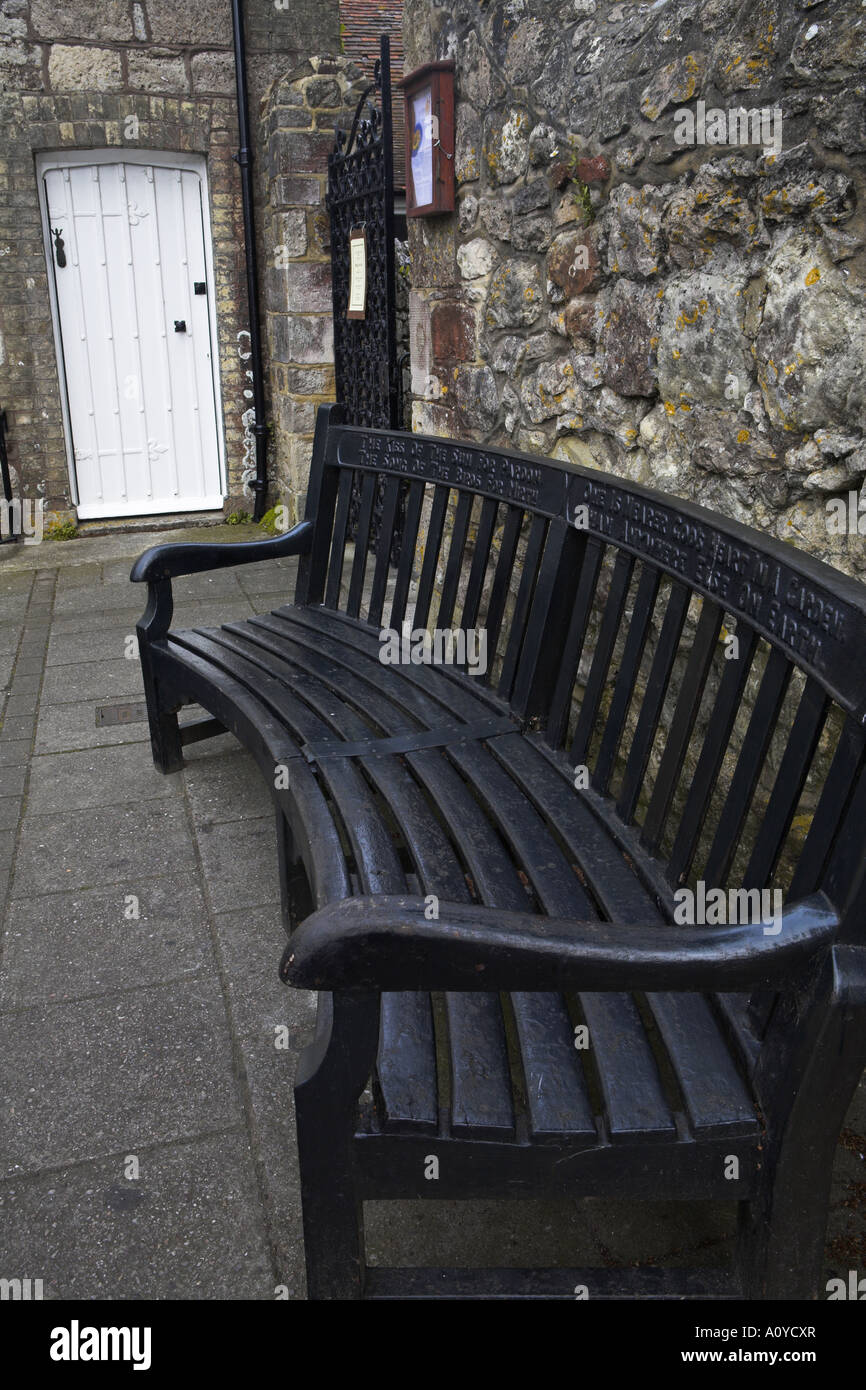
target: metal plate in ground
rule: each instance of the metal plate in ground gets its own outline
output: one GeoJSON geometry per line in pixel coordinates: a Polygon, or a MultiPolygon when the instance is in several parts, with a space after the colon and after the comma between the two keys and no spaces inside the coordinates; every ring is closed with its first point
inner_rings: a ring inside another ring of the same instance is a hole
{"type": "Polygon", "coordinates": [[[146,703],[142,701],[99,706],[96,710],[96,727],[102,727],[112,725],[121,725],[146,721],[147,717],[146,703]]]}

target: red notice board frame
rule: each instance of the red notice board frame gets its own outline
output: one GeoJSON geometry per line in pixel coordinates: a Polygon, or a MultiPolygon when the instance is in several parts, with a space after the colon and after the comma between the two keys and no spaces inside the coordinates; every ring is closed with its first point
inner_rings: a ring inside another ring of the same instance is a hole
{"type": "Polygon", "coordinates": [[[403,78],[397,85],[403,89],[406,136],[406,213],[408,217],[428,216],[453,212],[455,207],[454,151],[455,143],[454,60],[445,60],[424,65],[403,78]],[[430,86],[433,126],[432,153],[432,198],[419,206],[417,202],[412,167],[412,98],[430,86]]]}

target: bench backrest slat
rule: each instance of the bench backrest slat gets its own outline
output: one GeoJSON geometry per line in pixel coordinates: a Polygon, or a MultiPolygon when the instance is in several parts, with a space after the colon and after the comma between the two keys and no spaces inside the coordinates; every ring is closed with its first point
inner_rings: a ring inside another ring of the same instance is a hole
{"type": "Polygon", "coordinates": [[[420,628],[426,627],[434,594],[434,588],[449,501],[449,489],[444,486],[437,486],[434,491],[430,513],[425,526],[423,557],[414,612],[414,627],[420,628]]]}
{"type": "Polygon", "coordinates": [[[416,549],[425,493],[425,484],[416,480],[409,483],[401,538],[399,559],[396,569],[391,609],[389,619],[390,625],[398,631],[402,630],[414,568],[416,549]]]}
{"type": "Polygon", "coordinates": [[[523,718],[546,717],[561,660],[562,647],[567,635],[570,610],[576,594],[586,540],[562,520],[553,520],[549,525],[525,626],[510,696],[511,707],[523,718]]]}
{"type": "Polygon", "coordinates": [[[585,641],[587,629],[592,611],[604,554],[604,547],[600,541],[583,533],[582,537],[583,551],[579,580],[549,710],[546,731],[547,740],[554,747],[562,746],[566,740],[572,701],[572,694],[585,641]]]}
{"type": "Polygon", "coordinates": [[[606,682],[635,564],[634,557],[622,551],[616,559],[609,591],[602,615],[598,637],[571,747],[570,756],[574,765],[586,763],[591,738],[596,722],[599,706],[606,682]]]}
{"type": "Polygon", "coordinates": [[[790,890],[793,898],[805,897],[817,890],[824,880],[827,863],[834,843],[837,838],[858,781],[866,765],[866,729],[858,722],[849,717],[845,722],[810,825],[793,877],[790,890]]]}
{"type": "Polygon", "coordinates": [[[644,566],[635,595],[633,616],[629,625],[609,712],[602,734],[593,774],[593,786],[604,795],[608,792],[615,761],[623,735],[626,719],[638,679],[639,670],[650,631],[662,574],[653,566],[644,566]]]}
{"type": "Polygon", "coordinates": [[[708,722],[707,733],[702,746],[668,862],[668,878],[671,883],[677,885],[685,881],[688,876],[712,799],[716,791],[719,775],[737,715],[740,710],[759,640],[757,633],[747,627],[740,637],[739,660],[726,662],[708,722]]]}
{"type": "Polygon", "coordinates": [[[616,811],[627,824],[632,824],[639,796],[644,785],[650,755],[657,733],[661,714],[682,635],[691,596],[687,586],[673,580],[658,641],[647,678],[645,691],[627,760],[616,811]]]}
{"type": "Polygon", "coordinates": [[[511,696],[519,658],[530,612],[532,595],[541,561],[548,523],[544,517],[537,514],[532,517],[521,568],[519,585],[507,634],[507,640],[498,682],[498,693],[507,699],[511,696]]]}
{"type": "Polygon", "coordinates": [[[459,493],[449,540],[448,554],[437,613],[436,625],[443,630],[451,628],[457,598],[458,586],[464,561],[464,554],[474,500],[473,494],[464,491],[459,493]]]}
{"type": "Polygon", "coordinates": [[[523,513],[521,508],[514,506],[507,509],[497,562],[495,568],[485,622],[489,656],[496,652],[509,593],[509,588],[519,544],[523,513]]]}
{"type": "Polygon", "coordinates": [[[743,877],[743,887],[764,889],[770,883],[796,811],[830,706],[829,698],[817,682],[810,677],[802,694],[780,766],[743,877]]]}
{"type": "Polygon", "coordinates": [[[489,565],[491,548],[499,510],[499,505],[496,499],[484,498],[480,510],[471,565],[468,577],[461,618],[461,627],[465,630],[475,629],[477,623],[482,599],[485,579],[489,565]]]}
{"type": "Polygon", "coordinates": [[[360,616],[362,594],[363,596],[374,504],[376,499],[378,479],[376,475],[368,473],[363,475],[361,482],[358,519],[347,605],[347,611],[350,616],[356,618],[360,616]]]}
{"type": "Polygon", "coordinates": [[[326,607],[336,608],[339,604],[345,555],[345,549],[354,481],[354,474],[348,470],[340,473],[334,518],[333,533],[324,600],[326,607]]]}
{"type": "Polygon", "coordinates": [[[749,722],[703,872],[706,881],[712,884],[722,884],[726,882],[746,817],[782,706],[793,670],[784,653],[775,648],[768,659],[749,722]]]}
{"type": "Polygon", "coordinates": [[[702,605],[696,632],[691,648],[659,769],[653,788],[641,835],[642,842],[653,854],[658,850],[684,762],[721,628],[723,615],[716,604],[706,601],[702,605]]]}
{"type": "Polygon", "coordinates": [[[375,563],[371,591],[368,617],[371,624],[377,626],[381,623],[389,576],[394,531],[398,516],[401,488],[406,487],[396,477],[389,477],[386,482],[383,495],[381,516],[375,548],[375,563]]]}

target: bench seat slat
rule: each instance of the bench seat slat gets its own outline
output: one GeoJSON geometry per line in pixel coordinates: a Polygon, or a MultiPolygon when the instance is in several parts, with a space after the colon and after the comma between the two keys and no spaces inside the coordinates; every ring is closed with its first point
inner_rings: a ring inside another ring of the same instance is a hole
{"type": "Polygon", "coordinates": [[[476,679],[451,674],[440,667],[433,677],[430,667],[422,665],[406,665],[397,672],[378,661],[379,642],[377,634],[347,621],[325,609],[302,609],[280,608],[271,616],[308,630],[329,654],[369,674],[372,668],[383,685],[390,674],[398,680],[406,702],[413,699],[415,689],[425,699],[432,699],[459,719],[474,722],[484,710],[506,713],[508,707],[476,679]],[[371,668],[369,659],[372,655],[376,665],[371,668]]]}
{"type": "Polygon", "coordinates": [[[589,1030],[590,1052],[597,1068],[612,1143],[643,1141],[670,1141],[676,1138],[676,1125],[664,1093],[656,1061],[651,1050],[637,1006],[629,993],[592,993],[580,995],[580,1002],[589,1030]]]}
{"type": "Polygon", "coordinates": [[[646,996],[654,1015],[674,1069],[693,1133],[698,1137],[747,1135],[754,1132],[757,1126],[755,1111],[750,1094],[738,1072],[708,1002],[701,995],[681,993],[651,993],[646,996]]]}
{"type": "Polygon", "coordinates": [[[435,1036],[431,997],[428,992],[382,992],[380,1009],[380,1035],[374,1083],[382,1119],[382,1128],[387,1133],[437,1132],[439,1124],[439,1101],[437,1081],[435,1036]]]}
{"type": "Polygon", "coordinates": [[[651,894],[642,884],[611,837],[581,797],[575,795],[565,758],[550,751],[538,740],[517,735],[504,735],[491,741],[491,749],[561,839],[605,917],[612,920],[663,920],[651,894]]]}
{"type": "Polygon", "coordinates": [[[560,994],[534,992],[512,992],[511,999],[520,1046],[532,1138],[541,1142],[566,1136],[584,1136],[595,1141],[597,1134],[589,1093],[574,1043],[573,1028],[565,1001],[560,994]]]}

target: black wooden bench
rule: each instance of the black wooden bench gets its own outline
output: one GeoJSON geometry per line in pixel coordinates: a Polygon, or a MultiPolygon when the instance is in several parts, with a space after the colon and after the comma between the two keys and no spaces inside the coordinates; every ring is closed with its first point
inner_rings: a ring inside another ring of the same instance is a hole
{"type": "Polygon", "coordinates": [[[149,583],[149,604],[138,630],[155,763],[166,773],[181,768],[184,742],[229,729],[256,758],[275,800],[284,920],[291,937],[280,971],[291,985],[320,990],[317,1034],[301,1058],[295,1092],[310,1298],[505,1297],[675,1297],[818,1298],[834,1145],[866,1058],[866,959],[863,840],[866,823],[866,589],[804,553],[700,508],[590,470],[467,444],[342,426],[336,406],[317,418],[305,520],[281,538],[244,545],[161,545],[138,559],[131,578],[149,583]],[[362,1202],[398,1198],[516,1198],[541,1196],[726,1200],[739,1203],[738,1253],[731,1270],[390,1269],[365,1267],[362,1202]],[[206,629],[172,631],[171,577],[297,553],[295,600],[271,614],[206,629]],[[445,662],[382,663],[381,629],[403,630],[486,631],[488,667],[484,676],[445,662]],[[781,919],[680,926],[675,891],[698,885],[783,891],[781,919]],[[196,702],[211,718],[179,729],[176,711],[196,702]]]}

